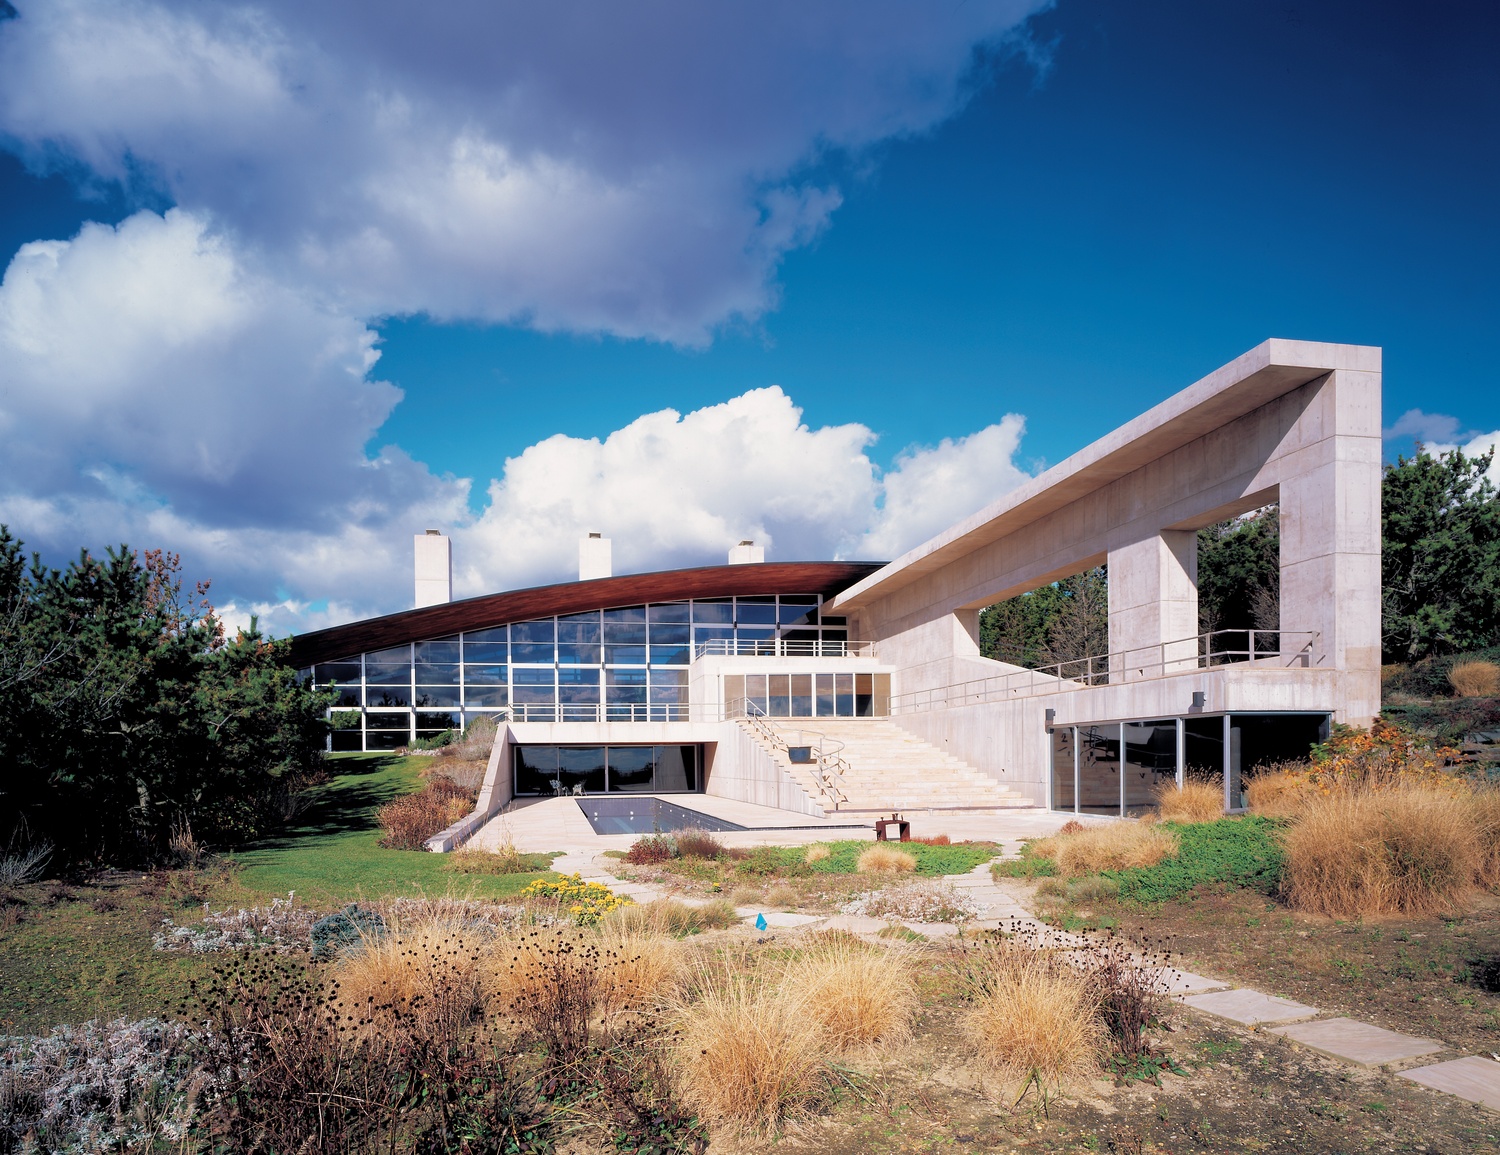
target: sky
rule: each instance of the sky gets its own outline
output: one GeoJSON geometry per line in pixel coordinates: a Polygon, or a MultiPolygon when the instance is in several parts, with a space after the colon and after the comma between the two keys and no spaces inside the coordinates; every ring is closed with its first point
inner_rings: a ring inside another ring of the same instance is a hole
{"type": "Polygon", "coordinates": [[[1500,388],[1489,345],[1500,328],[1500,10],[1485,2],[1268,4],[1249,0],[970,0],[966,3],[564,3],[131,0],[0,0],[0,521],[52,564],[116,543],[177,551],[228,619],[286,635],[411,605],[411,535],[435,527],[453,535],[457,597],[576,577],[576,539],[593,530],[613,539],[616,573],[721,562],[733,542],[754,537],[773,559],[892,558],[1270,336],[1382,345],[1388,460],[1422,445],[1483,451],[1500,436],[1500,388]]]}

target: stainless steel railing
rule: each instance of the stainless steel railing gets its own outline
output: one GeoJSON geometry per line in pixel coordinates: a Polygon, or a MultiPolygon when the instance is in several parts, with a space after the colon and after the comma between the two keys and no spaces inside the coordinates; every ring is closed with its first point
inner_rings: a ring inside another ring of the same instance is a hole
{"type": "Polygon", "coordinates": [[[781,731],[770,723],[768,715],[752,699],[740,698],[726,704],[726,717],[740,722],[761,741],[786,757],[793,766],[791,749],[807,748],[812,758],[807,763],[821,794],[831,803],[835,811],[841,803],[849,801],[843,777],[852,770],[842,753],[846,744],[819,732],[800,729],[793,731],[781,731]]]}
{"type": "Polygon", "coordinates": [[[1310,668],[1316,660],[1318,631],[1222,630],[1139,648],[1114,652],[890,696],[891,715],[952,706],[1021,699],[1045,693],[1059,693],[1090,687],[1173,675],[1229,664],[1248,664],[1281,668],[1310,668]]]}
{"type": "Polygon", "coordinates": [[[798,640],[775,638],[754,640],[746,639],[712,639],[701,642],[694,648],[694,658],[711,657],[792,657],[837,658],[875,657],[874,643],[846,641],[798,640]]]}

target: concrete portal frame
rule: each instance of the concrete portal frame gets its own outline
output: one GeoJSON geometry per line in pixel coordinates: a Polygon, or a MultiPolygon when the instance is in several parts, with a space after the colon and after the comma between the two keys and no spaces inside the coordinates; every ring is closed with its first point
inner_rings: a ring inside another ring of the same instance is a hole
{"type": "Polygon", "coordinates": [[[846,590],[827,608],[850,616],[855,637],[875,643],[880,661],[898,668],[897,696],[975,682],[1015,668],[979,657],[977,620],[979,609],[1106,562],[1109,568],[1110,686],[1084,690],[1061,682],[1054,694],[1031,694],[1026,712],[990,710],[987,721],[951,717],[957,706],[899,718],[903,724],[1015,783],[1017,766],[996,765],[997,760],[1036,762],[1040,745],[997,732],[1020,726],[1044,738],[1034,714],[1051,707],[1063,720],[1168,717],[1182,713],[1178,690],[1160,686],[1175,672],[1192,678],[1208,699],[1207,709],[1331,710],[1337,720],[1366,725],[1379,706],[1380,614],[1381,349],[1272,338],[846,590]],[[1197,661],[1197,529],[1272,503],[1280,504],[1281,630],[1314,633],[1307,671],[1278,670],[1275,681],[1232,666],[1200,670],[1197,661]]]}

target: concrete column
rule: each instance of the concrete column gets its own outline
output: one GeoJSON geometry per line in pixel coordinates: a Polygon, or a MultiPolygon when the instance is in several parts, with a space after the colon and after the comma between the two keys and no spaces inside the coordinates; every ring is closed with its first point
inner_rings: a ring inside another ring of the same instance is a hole
{"type": "Polygon", "coordinates": [[[1108,550],[1109,630],[1112,680],[1119,676],[1128,680],[1196,667],[1197,604],[1197,539],[1194,531],[1164,531],[1108,550]]]}
{"type": "MultiPolygon", "coordinates": [[[[1323,437],[1299,447],[1280,485],[1280,626],[1285,631],[1317,631],[1313,662],[1338,671],[1341,682],[1339,721],[1366,726],[1380,708],[1381,498],[1380,373],[1338,370],[1324,380],[1313,403],[1323,437]]],[[[1283,641],[1283,652],[1296,640],[1289,634],[1283,641]]]]}
{"type": "Polygon", "coordinates": [[[414,537],[414,604],[416,608],[449,603],[452,599],[452,563],[450,539],[436,530],[429,530],[414,537]]]}

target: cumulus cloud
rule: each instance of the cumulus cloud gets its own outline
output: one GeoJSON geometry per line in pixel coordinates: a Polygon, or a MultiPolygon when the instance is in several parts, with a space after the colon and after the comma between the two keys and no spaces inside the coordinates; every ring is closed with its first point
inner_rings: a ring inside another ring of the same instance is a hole
{"type": "Polygon", "coordinates": [[[1466,435],[1467,439],[1464,443],[1452,443],[1446,444],[1438,442],[1425,446],[1430,453],[1439,454],[1449,452],[1457,448],[1462,450],[1466,457],[1472,458],[1486,454],[1492,455],[1486,475],[1496,487],[1500,489],[1500,430],[1487,433],[1466,435]]]}
{"type": "Polygon", "coordinates": [[[843,556],[890,557],[993,499],[1026,476],[1013,464],[1024,422],[1014,414],[969,437],[907,452],[883,475],[869,454],[875,435],[860,423],[809,428],[792,399],[774,386],[683,414],[668,409],[645,415],[601,439],[549,437],[506,461],[478,518],[468,510],[469,480],[439,477],[395,448],[366,448],[401,394],[373,376],[378,351],[366,326],[314,296],[289,290],[190,212],[140,213],[114,228],[90,224],[74,240],[26,246],[0,283],[0,426],[9,450],[0,460],[0,518],[56,560],[82,544],[164,545],[182,553],[194,575],[212,575],[227,619],[238,626],[254,615],[273,632],[304,630],[411,604],[411,534],[440,526],[455,536],[460,596],[575,577],[577,538],[590,529],[613,537],[618,572],[721,562],[730,543],[752,537],[782,560],[843,556]]]}
{"type": "Polygon", "coordinates": [[[838,189],[798,176],[830,149],[856,151],[880,140],[925,130],[955,112],[971,88],[976,50],[1002,43],[1051,0],[977,0],[970,4],[916,7],[890,0],[729,5],[680,0],[578,7],[464,0],[415,9],[389,0],[268,0],[256,5],[178,0],[36,0],[0,26],[0,132],[38,164],[62,154],[107,179],[154,183],[178,205],[209,215],[284,266],[283,276],[315,284],[358,316],[416,312],[700,343],[726,318],[755,318],[775,303],[774,272],[782,255],[817,234],[841,200],[838,189]]]}
{"type": "Polygon", "coordinates": [[[1408,438],[1420,443],[1452,442],[1461,435],[1462,425],[1456,417],[1444,414],[1429,414],[1418,408],[1405,411],[1393,424],[1382,431],[1384,440],[1396,440],[1408,438]]]}

